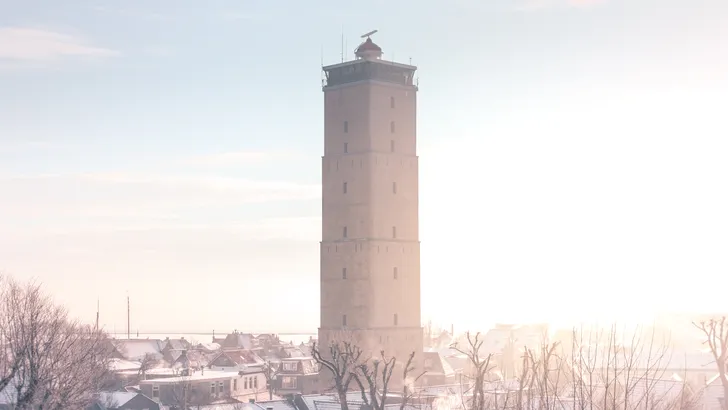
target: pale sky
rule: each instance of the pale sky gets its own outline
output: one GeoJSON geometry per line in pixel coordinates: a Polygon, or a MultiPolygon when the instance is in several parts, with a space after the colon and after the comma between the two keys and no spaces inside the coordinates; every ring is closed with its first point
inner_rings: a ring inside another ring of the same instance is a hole
{"type": "Polygon", "coordinates": [[[126,328],[126,293],[132,299],[132,329],[143,331],[274,331],[315,332],[319,321],[320,157],[323,152],[323,101],[319,64],[340,62],[342,25],[348,59],[361,34],[374,29],[387,58],[419,65],[419,132],[423,319],[466,329],[498,321],[543,320],[555,322],[608,313],[631,319],[661,309],[696,311],[724,309],[728,270],[728,5],[725,0],[369,0],[364,2],[269,0],[64,0],[0,0],[0,270],[21,279],[36,278],[77,316],[92,321],[101,297],[101,321],[109,330],[126,328]]]}

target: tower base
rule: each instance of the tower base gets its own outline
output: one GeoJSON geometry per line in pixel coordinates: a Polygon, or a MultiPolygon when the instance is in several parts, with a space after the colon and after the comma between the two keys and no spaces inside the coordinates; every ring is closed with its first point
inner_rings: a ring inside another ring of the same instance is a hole
{"type": "MultiPolygon", "coordinates": [[[[415,353],[410,364],[407,383],[411,388],[414,381],[423,371],[423,329],[419,327],[412,328],[400,327],[392,327],[388,328],[350,329],[333,329],[319,328],[317,349],[321,352],[321,357],[327,360],[331,359],[331,348],[343,350],[346,343],[350,343],[354,348],[362,349],[359,364],[367,363],[371,364],[375,360],[382,361],[382,354],[387,361],[394,357],[396,361],[394,370],[388,387],[392,391],[401,391],[404,385],[403,374],[404,368],[413,352],[415,353]]],[[[326,386],[334,387],[328,368],[322,368],[321,378],[326,386]]],[[[353,381],[350,390],[358,390],[358,386],[353,381]]],[[[381,365],[378,370],[381,374],[381,365]]]]}

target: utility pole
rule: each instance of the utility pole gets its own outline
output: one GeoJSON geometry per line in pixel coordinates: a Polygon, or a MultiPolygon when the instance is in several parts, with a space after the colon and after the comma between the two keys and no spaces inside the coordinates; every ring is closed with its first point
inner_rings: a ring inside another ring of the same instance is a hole
{"type": "Polygon", "coordinates": [[[131,297],[127,296],[127,338],[130,339],[130,298],[131,297]]]}

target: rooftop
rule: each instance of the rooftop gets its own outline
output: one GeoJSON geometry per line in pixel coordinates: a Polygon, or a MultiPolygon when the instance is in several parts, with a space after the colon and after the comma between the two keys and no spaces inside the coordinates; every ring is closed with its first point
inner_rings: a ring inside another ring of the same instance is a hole
{"type": "Polygon", "coordinates": [[[98,401],[103,404],[112,404],[116,407],[119,407],[125,404],[137,396],[140,393],[130,392],[101,392],[99,394],[98,401]]]}
{"type": "Polygon", "coordinates": [[[203,372],[195,372],[191,375],[187,376],[180,376],[158,379],[140,381],[140,384],[173,384],[182,382],[199,381],[209,380],[230,379],[238,377],[238,372],[213,371],[207,371],[203,372]]]}

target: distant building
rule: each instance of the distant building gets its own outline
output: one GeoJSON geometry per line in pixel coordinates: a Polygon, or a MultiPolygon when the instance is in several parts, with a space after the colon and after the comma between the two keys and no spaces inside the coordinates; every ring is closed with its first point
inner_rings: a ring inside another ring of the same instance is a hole
{"type": "Polygon", "coordinates": [[[234,333],[228,335],[220,344],[223,350],[239,350],[241,349],[250,350],[254,348],[254,335],[247,333],[240,333],[237,331],[232,332],[234,333]]]}

